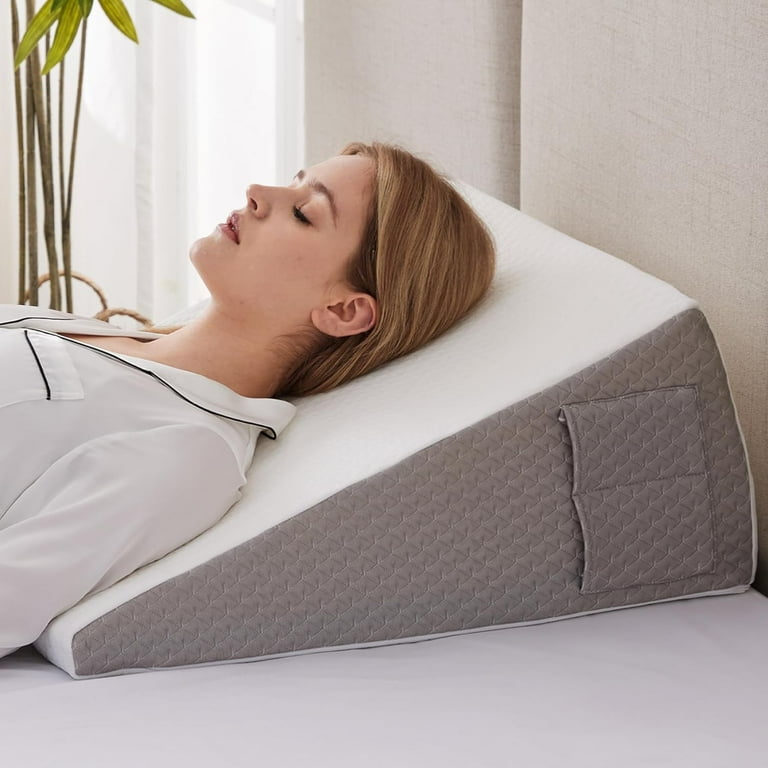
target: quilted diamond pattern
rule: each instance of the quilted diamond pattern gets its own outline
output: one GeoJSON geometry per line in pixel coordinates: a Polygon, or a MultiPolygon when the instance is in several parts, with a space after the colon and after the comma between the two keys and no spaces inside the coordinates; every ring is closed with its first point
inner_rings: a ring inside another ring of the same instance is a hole
{"type": "Polygon", "coordinates": [[[705,468],[700,422],[695,387],[681,386],[563,406],[562,410],[572,427],[570,431],[578,437],[573,453],[579,457],[581,466],[577,467],[574,478],[574,493],[668,477],[704,472],[705,468]]]}
{"type": "Polygon", "coordinates": [[[572,446],[574,480],[572,494],[584,535],[584,568],[582,592],[594,592],[677,580],[714,571],[714,537],[709,485],[696,387],[680,386],[585,402],[562,405],[560,419],[568,424],[572,446]]]}
{"type": "Polygon", "coordinates": [[[673,598],[748,584],[752,574],[752,515],[748,470],[722,363],[707,320],[697,308],[676,315],[646,335],[556,385],[512,405],[376,475],[358,483],[218,557],[149,590],[81,629],[72,640],[76,674],[84,676],[131,669],[244,659],[331,646],[366,643],[556,617],[673,598]],[[607,466],[588,450],[580,482],[594,498],[592,542],[598,541],[594,562],[600,591],[583,591],[585,530],[575,505],[574,456],[567,424],[558,419],[562,406],[628,396],[626,414],[594,412],[602,437],[584,432],[584,441],[607,440],[606,451],[617,458],[607,466]],[[646,393],[667,400],[680,423],[663,439],[646,393]],[[628,503],[633,513],[616,518],[620,530],[612,530],[611,517],[628,503]],[[627,446],[628,430],[637,438],[627,446]]]}

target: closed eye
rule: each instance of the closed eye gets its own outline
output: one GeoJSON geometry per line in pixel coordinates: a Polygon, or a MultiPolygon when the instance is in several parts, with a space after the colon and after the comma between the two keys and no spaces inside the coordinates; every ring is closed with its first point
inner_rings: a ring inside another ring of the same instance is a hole
{"type": "Polygon", "coordinates": [[[305,224],[311,224],[311,222],[302,212],[300,208],[294,206],[293,210],[295,218],[305,224]]]}

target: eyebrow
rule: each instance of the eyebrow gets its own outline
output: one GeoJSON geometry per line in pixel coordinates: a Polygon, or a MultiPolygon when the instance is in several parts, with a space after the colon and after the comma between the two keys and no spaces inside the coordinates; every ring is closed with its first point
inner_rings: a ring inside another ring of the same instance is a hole
{"type": "MultiPolygon", "coordinates": [[[[333,219],[334,227],[337,227],[337,221],[338,213],[333,192],[325,185],[320,181],[316,179],[311,179],[307,181],[311,189],[326,197],[331,209],[333,219]]],[[[306,173],[303,169],[298,171],[295,178],[302,182],[306,175],[306,173]]]]}

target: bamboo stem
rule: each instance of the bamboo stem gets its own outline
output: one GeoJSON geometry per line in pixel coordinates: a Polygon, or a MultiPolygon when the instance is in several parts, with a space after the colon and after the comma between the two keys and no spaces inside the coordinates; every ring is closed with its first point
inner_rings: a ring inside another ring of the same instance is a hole
{"type": "MultiPolygon", "coordinates": [[[[21,69],[17,68],[14,72],[14,91],[16,114],[18,158],[18,208],[19,230],[18,282],[18,303],[23,304],[26,291],[26,204],[25,171],[23,106],[21,84],[21,69]]],[[[15,53],[19,43],[19,29],[18,10],[16,0],[11,1],[12,48],[15,53]]]]}
{"type": "Polygon", "coordinates": [[[63,240],[63,264],[65,275],[65,284],[67,288],[67,311],[71,312],[72,295],[71,256],[71,244],[70,233],[71,211],[76,149],[81,108],[84,72],[87,28],[87,17],[83,19],[81,30],[81,41],[77,88],[71,145],[68,186],[66,198],[66,208],[62,224],[63,240]]]}
{"type": "Polygon", "coordinates": [[[27,179],[26,183],[27,221],[26,235],[28,244],[27,248],[29,284],[29,303],[36,306],[38,302],[38,246],[36,165],[34,100],[32,94],[32,60],[26,59],[26,95],[25,108],[26,148],[27,161],[26,165],[27,179]]]}
{"type": "Polygon", "coordinates": [[[61,242],[63,262],[65,272],[66,310],[72,312],[72,300],[71,279],[66,278],[68,259],[68,238],[65,232],[66,208],[66,198],[64,156],[64,137],[63,133],[64,117],[65,77],[65,61],[61,60],[59,67],[58,122],[58,167],[59,173],[58,184],[60,209],[59,213],[61,225],[61,242]]]}
{"type": "MultiPolygon", "coordinates": [[[[50,74],[43,77],[45,100],[45,113],[46,119],[45,123],[46,133],[46,140],[52,152],[52,125],[51,102],[51,91],[50,74]]],[[[45,36],[46,58],[50,48],[50,31],[48,31],[45,36]]]]}
{"type": "MultiPolygon", "coordinates": [[[[55,275],[59,272],[55,235],[53,174],[51,152],[51,148],[48,139],[48,127],[43,102],[43,86],[38,48],[36,46],[30,54],[32,78],[32,92],[34,100],[34,110],[41,161],[40,165],[43,190],[44,215],[43,228],[50,273],[55,275]]],[[[61,309],[59,285],[58,280],[52,280],[50,286],[50,309],[61,309]]],[[[34,10],[33,0],[27,0],[28,13],[33,14],[34,10]]]]}
{"type": "Polygon", "coordinates": [[[64,147],[63,130],[64,118],[65,62],[63,59],[59,65],[60,70],[58,106],[59,106],[58,128],[59,158],[59,176],[60,202],[61,220],[64,220],[66,209],[66,197],[64,181],[65,172],[64,165],[64,147]]]}
{"type": "MultiPolygon", "coordinates": [[[[45,126],[46,140],[50,155],[50,168],[51,186],[53,191],[52,200],[52,216],[53,218],[54,242],[56,242],[56,192],[54,172],[53,166],[54,162],[53,127],[53,119],[51,97],[51,74],[49,73],[41,78],[44,84],[45,102],[45,126]]],[[[50,29],[45,36],[46,60],[50,47],[50,29]]],[[[59,304],[55,307],[61,309],[59,298],[59,304]]]]}

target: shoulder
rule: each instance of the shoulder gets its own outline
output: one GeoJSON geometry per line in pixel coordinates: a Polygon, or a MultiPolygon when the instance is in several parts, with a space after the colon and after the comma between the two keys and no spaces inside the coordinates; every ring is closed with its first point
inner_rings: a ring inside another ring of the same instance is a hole
{"type": "Polygon", "coordinates": [[[239,467],[240,463],[236,442],[221,434],[219,430],[200,423],[167,423],[141,429],[109,432],[82,443],[74,450],[88,460],[93,460],[96,465],[119,462],[125,462],[134,467],[158,467],[158,471],[165,471],[176,467],[197,468],[204,469],[208,466],[220,466],[226,463],[239,467]]]}

